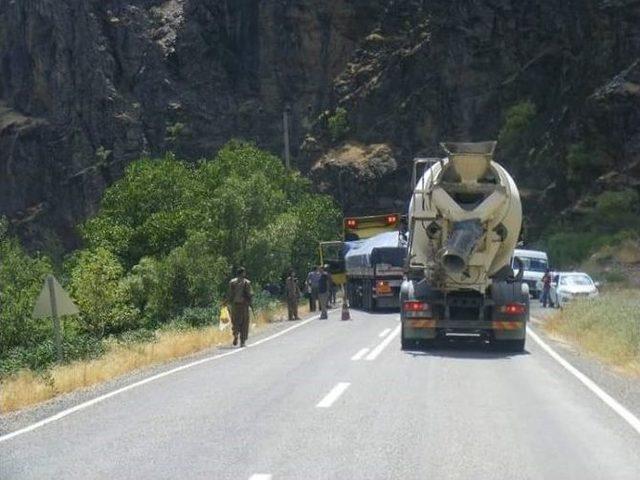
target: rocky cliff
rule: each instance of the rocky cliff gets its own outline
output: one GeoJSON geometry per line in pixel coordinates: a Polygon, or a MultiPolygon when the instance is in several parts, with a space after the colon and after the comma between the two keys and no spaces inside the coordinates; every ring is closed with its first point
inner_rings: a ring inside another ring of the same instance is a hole
{"type": "MultiPolygon", "coordinates": [[[[406,198],[411,157],[439,155],[440,140],[500,139],[498,158],[515,176],[524,194],[529,226],[535,229],[580,199],[608,188],[638,187],[640,158],[640,77],[640,1],[588,1],[544,2],[520,0],[477,1],[455,1],[448,2],[428,1],[390,1],[379,25],[367,36],[333,84],[336,95],[335,106],[347,115],[345,139],[366,144],[383,142],[392,146],[399,168],[377,179],[377,187],[384,197],[406,198]]],[[[327,119],[320,119],[306,143],[310,160],[336,143],[336,133],[327,119]]],[[[337,175],[349,176],[349,168],[342,172],[322,166],[329,160],[325,156],[313,173],[322,185],[337,184],[337,175]]]]}
{"type": "Polygon", "coordinates": [[[39,244],[61,238],[69,248],[75,242],[74,224],[94,212],[104,187],[119,177],[128,162],[144,154],[157,155],[169,150],[192,159],[210,155],[231,137],[248,138],[276,152],[282,153],[282,114],[287,105],[291,107],[293,155],[312,121],[330,101],[332,79],[337,76],[360,41],[377,22],[381,2],[369,0],[64,0],[0,0],[0,213],[8,216],[23,236],[39,244]]]}
{"type": "Polygon", "coordinates": [[[640,158],[640,2],[629,0],[570,0],[563,2],[509,0],[0,0],[0,212],[9,217],[20,233],[38,247],[62,239],[66,248],[75,244],[74,225],[95,211],[103,189],[120,176],[127,163],[144,154],[158,155],[170,149],[191,160],[211,154],[230,137],[245,137],[275,152],[282,153],[282,113],[290,105],[293,155],[297,166],[310,174],[320,189],[334,194],[350,214],[399,207],[407,193],[407,177],[413,156],[437,154],[439,140],[502,138],[500,157],[522,185],[532,219],[546,205],[570,206],[592,190],[638,186],[640,158]]]}

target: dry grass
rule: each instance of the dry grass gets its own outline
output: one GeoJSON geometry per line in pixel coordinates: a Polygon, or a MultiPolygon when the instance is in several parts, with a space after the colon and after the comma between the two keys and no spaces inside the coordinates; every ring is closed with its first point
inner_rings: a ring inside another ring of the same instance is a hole
{"type": "Polygon", "coordinates": [[[640,296],[637,290],[628,289],[606,292],[596,299],[574,302],[552,317],[545,327],[548,332],[565,339],[577,345],[586,352],[615,367],[626,374],[640,377],[640,296]]]}
{"type": "MultiPolygon", "coordinates": [[[[49,370],[45,376],[40,376],[26,370],[4,381],[0,386],[0,413],[10,412],[48,400],[61,394],[92,386],[144,367],[169,361],[189,355],[211,347],[231,343],[231,330],[220,331],[216,326],[201,329],[159,332],[156,341],[131,345],[113,345],[104,356],[94,360],[73,362],[69,364],[56,366],[49,370]]],[[[252,329],[253,333],[266,323],[286,317],[286,310],[276,309],[257,312],[252,329]]]]}

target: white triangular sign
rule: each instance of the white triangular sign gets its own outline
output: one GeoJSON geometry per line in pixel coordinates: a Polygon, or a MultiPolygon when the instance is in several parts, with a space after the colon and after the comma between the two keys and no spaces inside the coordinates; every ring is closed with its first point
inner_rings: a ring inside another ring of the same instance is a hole
{"type": "MultiPolygon", "coordinates": [[[[66,292],[54,277],[50,276],[53,287],[53,291],[55,299],[57,315],[59,316],[79,314],[79,310],[66,292]]],[[[33,318],[42,318],[53,316],[52,309],[51,294],[49,286],[50,285],[49,278],[46,278],[43,288],[36,302],[33,313],[33,318]]]]}

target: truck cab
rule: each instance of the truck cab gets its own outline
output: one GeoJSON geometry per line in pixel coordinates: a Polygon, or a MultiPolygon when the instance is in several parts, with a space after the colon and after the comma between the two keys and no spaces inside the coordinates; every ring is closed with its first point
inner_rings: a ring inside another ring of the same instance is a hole
{"type": "Polygon", "coordinates": [[[534,299],[539,298],[541,293],[538,285],[548,267],[548,257],[546,252],[534,250],[516,249],[512,259],[512,268],[517,271],[518,267],[515,263],[514,257],[518,257],[522,261],[524,272],[522,281],[528,285],[529,291],[534,299]]]}

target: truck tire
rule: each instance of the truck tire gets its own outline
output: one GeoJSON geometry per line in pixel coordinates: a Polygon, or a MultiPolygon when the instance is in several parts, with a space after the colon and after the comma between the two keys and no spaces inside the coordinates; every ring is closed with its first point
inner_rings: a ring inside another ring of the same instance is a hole
{"type": "Polygon", "coordinates": [[[504,352],[519,353],[524,352],[525,348],[526,339],[520,339],[518,340],[503,340],[495,342],[497,349],[504,352]]]}
{"type": "Polygon", "coordinates": [[[424,339],[420,340],[420,346],[425,350],[430,350],[436,348],[437,344],[437,340],[438,339],[435,338],[431,339],[424,339]]]}
{"type": "Polygon", "coordinates": [[[404,333],[402,328],[401,331],[401,350],[405,351],[410,349],[411,346],[409,340],[405,338],[404,333]]]}

